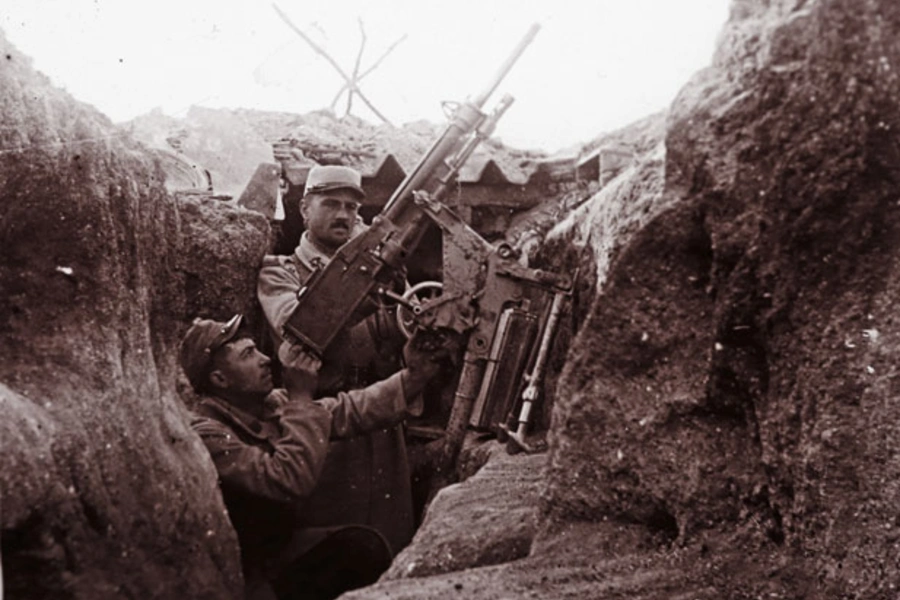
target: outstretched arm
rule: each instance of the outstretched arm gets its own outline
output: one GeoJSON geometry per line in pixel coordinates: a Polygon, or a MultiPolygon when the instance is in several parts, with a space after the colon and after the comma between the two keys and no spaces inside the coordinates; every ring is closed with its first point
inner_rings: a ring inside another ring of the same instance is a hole
{"type": "Polygon", "coordinates": [[[387,379],[362,389],[339,393],[333,398],[324,398],[317,401],[332,413],[332,438],[352,437],[361,433],[390,426],[410,416],[419,416],[423,410],[421,394],[428,382],[440,372],[440,362],[446,359],[447,355],[445,348],[431,349],[423,346],[416,335],[407,343],[404,353],[407,367],[387,379]]]}

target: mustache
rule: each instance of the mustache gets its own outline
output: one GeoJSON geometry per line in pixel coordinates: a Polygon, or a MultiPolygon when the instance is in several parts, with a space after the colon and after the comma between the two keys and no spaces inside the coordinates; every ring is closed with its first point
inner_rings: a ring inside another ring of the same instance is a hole
{"type": "Polygon", "coordinates": [[[342,219],[338,219],[331,223],[330,228],[336,228],[340,227],[344,228],[349,229],[351,228],[351,224],[349,220],[342,219]]]}

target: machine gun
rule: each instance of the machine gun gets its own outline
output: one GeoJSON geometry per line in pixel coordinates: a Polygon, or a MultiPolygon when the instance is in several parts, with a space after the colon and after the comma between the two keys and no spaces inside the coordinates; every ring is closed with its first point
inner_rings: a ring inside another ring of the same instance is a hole
{"type": "Polygon", "coordinates": [[[365,316],[366,300],[374,296],[392,297],[414,314],[415,326],[457,334],[466,340],[463,364],[437,467],[442,473],[449,474],[459,454],[468,424],[485,429],[497,428],[513,407],[509,399],[516,395],[525,369],[536,360],[535,343],[553,334],[545,328],[555,295],[565,293],[572,285],[567,277],[524,267],[509,244],[491,245],[441,202],[452,188],[460,170],[480,142],[490,136],[500,118],[513,101],[506,95],[490,115],[481,109],[536,34],[540,26],[533,25],[484,92],[456,106],[447,128],[397,189],[367,231],[344,244],[324,268],[313,273],[298,294],[298,305],[284,325],[284,333],[321,356],[341,330],[365,316]],[[443,232],[442,295],[422,304],[390,291],[430,223],[436,224],[443,232]]]}

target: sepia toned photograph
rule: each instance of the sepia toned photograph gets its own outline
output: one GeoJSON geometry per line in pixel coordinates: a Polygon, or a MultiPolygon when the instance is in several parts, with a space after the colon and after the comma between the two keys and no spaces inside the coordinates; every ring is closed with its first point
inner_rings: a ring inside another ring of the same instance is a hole
{"type": "Polygon", "coordinates": [[[318,3],[287,0],[5,0],[0,18],[0,600],[518,600],[898,600],[900,593],[900,297],[900,4],[893,0],[456,0],[336,0],[318,3]]]}

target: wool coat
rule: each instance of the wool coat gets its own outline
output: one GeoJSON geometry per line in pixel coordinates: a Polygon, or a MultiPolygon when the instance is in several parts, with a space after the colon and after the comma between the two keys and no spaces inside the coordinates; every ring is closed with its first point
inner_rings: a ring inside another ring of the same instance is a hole
{"type": "MultiPolygon", "coordinates": [[[[307,503],[308,514],[314,524],[324,526],[349,522],[373,527],[385,536],[395,554],[408,544],[414,532],[414,519],[409,462],[402,425],[395,425],[352,439],[332,442],[317,486],[307,503]]],[[[399,369],[403,341],[397,330],[383,313],[377,311],[364,320],[341,332],[325,353],[316,396],[326,396],[361,387],[388,376],[399,369]]],[[[258,280],[258,298],[269,325],[276,348],[280,344],[282,328],[298,304],[297,295],[302,285],[315,270],[327,264],[328,257],[318,250],[305,233],[295,252],[288,256],[266,255],[258,280]]],[[[420,399],[412,416],[422,413],[420,399]]]]}
{"type": "MultiPolygon", "coordinates": [[[[258,418],[215,396],[204,396],[194,410],[191,425],[205,444],[216,468],[224,499],[239,539],[245,576],[248,580],[269,578],[323,539],[329,532],[328,528],[319,526],[320,519],[312,515],[309,500],[316,492],[333,440],[348,439],[398,423],[408,415],[408,407],[404,399],[402,372],[366,388],[315,401],[307,399],[290,399],[285,390],[274,390],[265,401],[262,413],[258,418]]],[[[349,521],[330,523],[332,527],[355,524],[349,521]]]]}

